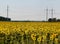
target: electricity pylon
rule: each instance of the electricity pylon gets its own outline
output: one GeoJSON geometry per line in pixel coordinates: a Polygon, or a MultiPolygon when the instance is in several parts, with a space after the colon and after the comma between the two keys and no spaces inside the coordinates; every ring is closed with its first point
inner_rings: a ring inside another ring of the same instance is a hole
{"type": "Polygon", "coordinates": [[[48,21],[48,7],[46,10],[46,21],[48,21]]]}

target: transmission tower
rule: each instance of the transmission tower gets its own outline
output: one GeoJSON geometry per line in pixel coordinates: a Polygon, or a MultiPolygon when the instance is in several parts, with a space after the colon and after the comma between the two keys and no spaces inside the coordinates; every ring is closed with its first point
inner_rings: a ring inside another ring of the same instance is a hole
{"type": "Polygon", "coordinates": [[[8,19],[9,10],[9,6],[7,4],[7,17],[8,19]]]}
{"type": "Polygon", "coordinates": [[[53,11],[54,11],[52,7],[51,12],[51,17],[53,20],[53,11]]]}
{"type": "Polygon", "coordinates": [[[48,7],[46,10],[46,21],[48,21],[48,7]]]}

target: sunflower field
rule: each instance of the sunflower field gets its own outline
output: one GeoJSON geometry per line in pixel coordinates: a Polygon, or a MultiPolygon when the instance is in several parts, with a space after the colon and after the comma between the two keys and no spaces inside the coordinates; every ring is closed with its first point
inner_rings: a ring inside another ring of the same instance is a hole
{"type": "Polygon", "coordinates": [[[0,44],[60,44],[60,22],[0,22],[0,44]]]}

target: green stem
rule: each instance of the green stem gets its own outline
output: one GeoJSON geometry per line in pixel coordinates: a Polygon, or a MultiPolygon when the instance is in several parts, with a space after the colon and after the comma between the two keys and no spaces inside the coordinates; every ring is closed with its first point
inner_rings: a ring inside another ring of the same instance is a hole
{"type": "Polygon", "coordinates": [[[40,44],[40,42],[38,43],[40,44]]]}
{"type": "Polygon", "coordinates": [[[24,37],[22,35],[22,44],[24,44],[24,37]]]}
{"type": "Polygon", "coordinates": [[[34,44],[35,44],[35,40],[34,39],[34,44]]]}
{"type": "Polygon", "coordinates": [[[27,37],[27,44],[28,44],[28,35],[27,37]]]}

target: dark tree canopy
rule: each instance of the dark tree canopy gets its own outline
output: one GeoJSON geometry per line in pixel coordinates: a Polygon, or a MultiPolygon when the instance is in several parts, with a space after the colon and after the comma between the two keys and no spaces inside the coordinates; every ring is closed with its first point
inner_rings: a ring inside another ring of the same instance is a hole
{"type": "Polygon", "coordinates": [[[11,19],[9,18],[4,17],[0,16],[0,21],[11,21],[11,19]]]}

